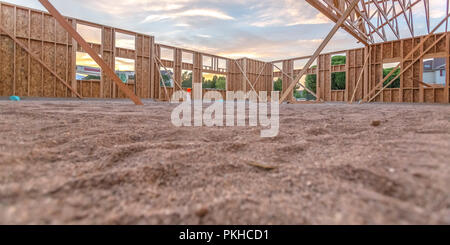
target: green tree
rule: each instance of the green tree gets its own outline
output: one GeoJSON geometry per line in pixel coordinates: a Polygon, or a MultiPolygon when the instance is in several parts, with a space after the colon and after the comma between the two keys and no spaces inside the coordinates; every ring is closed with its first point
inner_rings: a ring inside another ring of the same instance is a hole
{"type": "Polygon", "coordinates": [[[226,88],[226,77],[220,76],[222,77],[219,77],[216,83],[216,89],[225,90],[226,88]]]}
{"type": "Polygon", "coordinates": [[[211,80],[205,79],[205,77],[202,78],[202,80],[203,88],[212,89],[225,90],[226,88],[226,77],[221,75],[214,75],[211,80]]]}
{"type": "Polygon", "coordinates": [[[182,75],[182,87],[185,88],[192,88],[192,72],[184,71],[182,75]]]}
{"type": "MultiPolygon", "coordinates": [[[[315,93],[317,93],[316,90],[316,78],[317,78],[315,74],[311,75],[307,75],[306,78],[305,84],[308,89],[315,93]]],[[[308,100],[314,100],[315,97],[306,90],[304,90],[303,93],[303,97],[307,99],[308,100]]]]}
{"type": "Polygon", "coordinates": [[[81,80],[101,80],[101,78],[102,77],[93,75],[89,75],[87,76],[81,80]]]}
{"type": "Polygon", "coordinates": [[[346,63],[346,56],[338,55],[334,56],[333,56],[331,60],[331,64],[334,65],[345,65],[346,63]]]}
{"type": "Polygon", "coordinates": [[[282,89],[282,80],[283,79],[279,78],[274,82],[274,91],[280,91],[281,93],[282,89]]]}
{"type": "Polygon", "coordinates": [[[164,72],[161,72],[161,77],[160,86],[164,86],[165,84],[166,87],[170,87],[172,86],[171,77],[172,76],[170,76],[164,72]],[[164,85],[163,84],[164,81],[164,85]]]}
{"type": "Polygon", "coordinates": [[[346,88],[346,72],[337,72],[331,74],[331,90],[345,90],[346,88]]]}
{"type": "MultiPolygon", "coordinates": [[[[312,92],[317,93],[316,89],[317,85],[317,76],[314,74],[310,75],[307,75],[305,84],[307,88],[311,90],[312,92]]],[[[333,56],[331,59],[331,64],[334,65],[342,65],[346,64],[346,56],[338,55],[337,56],[333,56]]],[[[340,77],[338,74],[338,78],[335,78],[335,82],[336,81],[340,84],[339,87],[342,87],[342,81],[344,81],[343,84],[344,84],[344,88],[345,90],[345,74],[344,76],[340,75],[340,77]]],[[[316,98],[312,95],[308,91],[304,90],[303,92],[303,96],[309,100],[313,100],[316,98]]],[[[311,68],[317,68],[317,66],[311,66],[311,68]]]]}
{"type": "MultiPolygon", "coordinates": [[[[384,86],[385,86],[390,82],[396,77],[400,74],[400,69],[398,69],[384,82],[384,86]]],[[[394,82],[387,87],[388,88],[400,88],[400,78],[397,78],[394,82]]],[[[384,78],[395,68],[386,68],[388,69],[383,69],[383,76],[384,78]]]]}

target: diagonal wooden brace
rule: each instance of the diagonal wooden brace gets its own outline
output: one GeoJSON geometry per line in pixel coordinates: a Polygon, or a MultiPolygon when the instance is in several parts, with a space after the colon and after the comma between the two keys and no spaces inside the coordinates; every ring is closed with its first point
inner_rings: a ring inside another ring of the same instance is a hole
{"type": "Polygon", "coordinates": [[[112,79],[113,81],[121,91],[137,105],[143,105],[143,104],[139,97],[134,94],[122,81],[115,73],[113,69],[109,67],[109,66],[90,46],[72,26],[68,22],[51,3],[47,0],[38,0],[49,12],[56,20],[69,34],[73,38],[74,38],[83,49],[85,51],[89,54],[94,61],[98,64],[108,77],[112,79]]]}
{"type": "Polygon", "coordinates": [[[18,39],[8,32],[1,26],[0,25],[0,30],[6,34],[17,44],[23,49],[34,59],[39,63],[46,69],[62,83],[72,92],[79,98],[82,99],[82,96],[65,81],[58,75],[47,65],[35,54],[30,50],[29,50],[27,46],[20,42],[18,39]]]}

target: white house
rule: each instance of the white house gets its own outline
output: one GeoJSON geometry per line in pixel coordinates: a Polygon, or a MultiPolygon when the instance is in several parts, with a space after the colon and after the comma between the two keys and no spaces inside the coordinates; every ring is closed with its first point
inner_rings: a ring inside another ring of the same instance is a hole
{"type": "Polygon", "coordinates": [[[423,61],[423,82],[433,85],[445,85],[446,77],[446,59],[444,58],[433,58],[431,59],[427,59],[423,61]]]}

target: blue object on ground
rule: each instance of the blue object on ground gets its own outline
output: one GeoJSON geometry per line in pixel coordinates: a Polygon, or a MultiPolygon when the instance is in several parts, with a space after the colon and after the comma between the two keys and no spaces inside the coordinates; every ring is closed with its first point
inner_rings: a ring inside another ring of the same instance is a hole
{"type": "Polygon", "coordinates": [[[20,97],[16,96],[10,96],[10,100],[13,101],[20,101],[21,100],[20,97]]]}

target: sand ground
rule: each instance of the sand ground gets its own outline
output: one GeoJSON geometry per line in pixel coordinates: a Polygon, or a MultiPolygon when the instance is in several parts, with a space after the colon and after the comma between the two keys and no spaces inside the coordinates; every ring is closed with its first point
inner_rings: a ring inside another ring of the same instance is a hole
{"type": "Polygon", "coordinates": [[[137,107],[126,101],[40,101],[0,102],[0,224],[450,224],[450,105],[379,104],[355,105],[337,104],[281,105],[280,134],[277,138],[260,138],[260,127],[206,128],[176,128],[169,122],[172,105],[148,102],[145,106],[137,107]]]}

